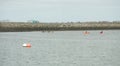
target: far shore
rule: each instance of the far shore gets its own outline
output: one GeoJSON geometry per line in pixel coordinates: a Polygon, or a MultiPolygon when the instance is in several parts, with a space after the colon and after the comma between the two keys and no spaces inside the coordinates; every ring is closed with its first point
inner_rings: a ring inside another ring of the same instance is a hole
{"type": "Polygon", "coordinates": [[[74,22],[60,23],[42,23],[38,22],[40,23],[25,22],[0,22],[0,32],[17,32],[32,31],[44,31],[42,32],[47,31],[73,31],[78,30],[76,31],[81,30],[113,30],[120,29],[120,22],[109,22],[105,21],[107,22],[101,21],[103,22],[74,22]]]}

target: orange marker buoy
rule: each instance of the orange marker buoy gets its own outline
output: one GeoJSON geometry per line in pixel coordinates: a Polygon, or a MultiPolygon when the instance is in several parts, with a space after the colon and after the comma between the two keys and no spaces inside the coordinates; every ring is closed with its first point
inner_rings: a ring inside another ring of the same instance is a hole
{"type": "Polygon", "coordinates": [[[26,47],[30,48],[31,46],[31,44],[29,42],[26,47]]]}
{"type": "Polygon", "coordinates": [[[89,34],[90,32],[85,31],[84,34],[89,34]]]}

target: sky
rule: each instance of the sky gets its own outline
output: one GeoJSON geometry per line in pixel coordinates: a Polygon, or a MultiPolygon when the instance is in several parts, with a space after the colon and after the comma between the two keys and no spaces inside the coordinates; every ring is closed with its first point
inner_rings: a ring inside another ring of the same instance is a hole
{"type": "Polygon", "coordinates": [[[76,22],[81,21],[79,22],[88,21],[120,21],[120,0],[0,0],[0,20],[4,20],[17,21],[21,22],[22,21],[37,20],[41,22],[76,22]]]}

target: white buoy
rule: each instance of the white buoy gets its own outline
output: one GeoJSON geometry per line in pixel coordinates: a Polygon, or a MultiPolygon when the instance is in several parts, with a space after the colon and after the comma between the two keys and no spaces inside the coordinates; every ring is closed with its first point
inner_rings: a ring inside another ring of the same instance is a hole
{"type": "Polygon", "coordinates": [[[25,43],[21,46],[26,47],[28,45],[25,43]]]}

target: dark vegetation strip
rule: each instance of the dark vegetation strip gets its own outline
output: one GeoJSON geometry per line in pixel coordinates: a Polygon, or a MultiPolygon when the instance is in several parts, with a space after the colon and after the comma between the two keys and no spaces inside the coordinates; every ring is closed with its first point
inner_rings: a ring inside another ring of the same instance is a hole
{"type": "Polygon", "coordinates": [[[30,31],[59,31],[74,30],[101,30],[116,29],[120,29],[120,22],[86,22],[82,23],[84,22],[80,23],[81,22],[77,23],[79,22],[73,23],[31,23],[17,22],[0,22],[0,32],[15,32],[30,31]]]}

